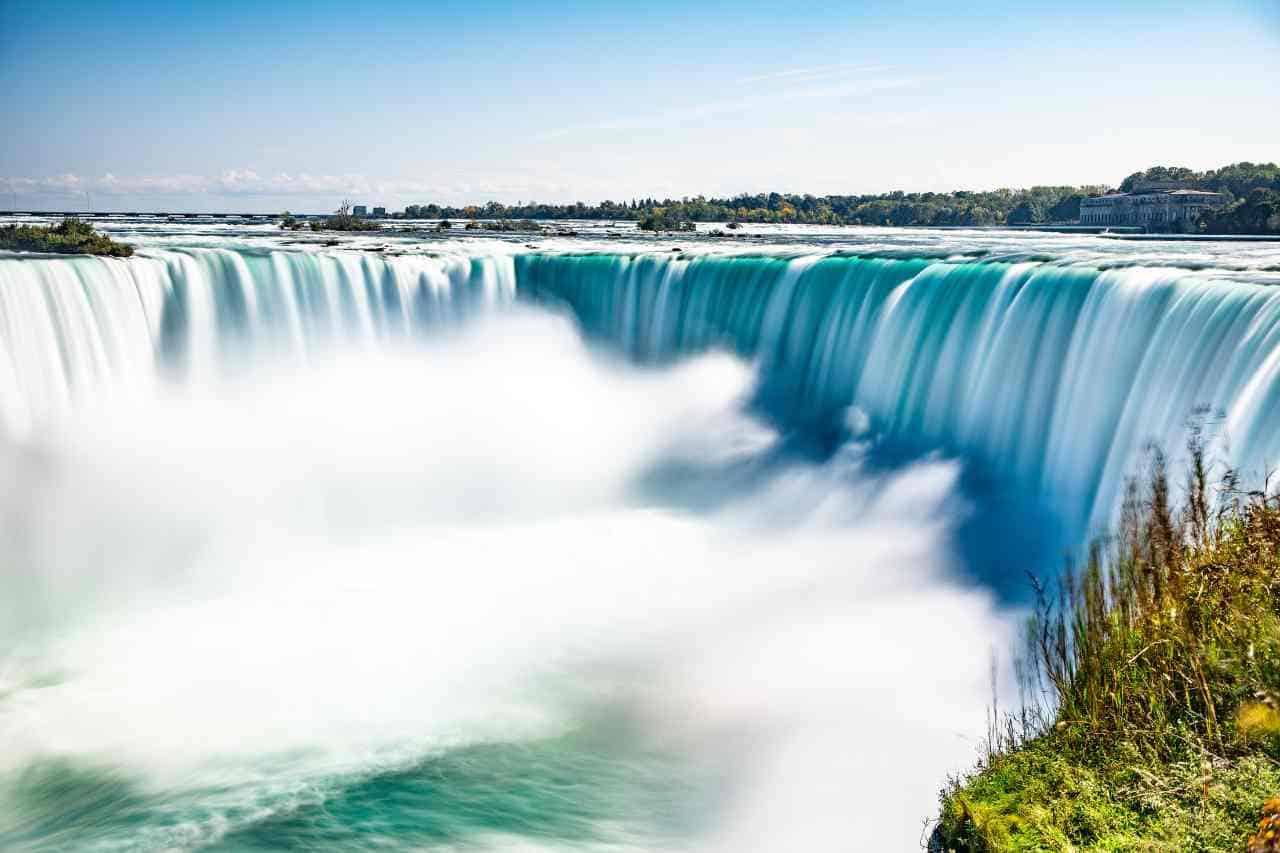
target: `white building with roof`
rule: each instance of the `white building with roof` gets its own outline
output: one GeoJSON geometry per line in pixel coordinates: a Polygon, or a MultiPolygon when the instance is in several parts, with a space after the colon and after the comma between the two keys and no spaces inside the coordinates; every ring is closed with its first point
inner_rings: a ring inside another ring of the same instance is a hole
{"type": "Polygon", "coordinates": [[[1229,201],[1225,194],[1192,189],[1178,181],[1152,181],[1137,184],[1132,192],[1108,194],[1081,200],[1081,225],[1142,227],[1150,231],[1180,232],[1193,230],[1197,220],[1204,211],[1220,207],[1229,201]]]}

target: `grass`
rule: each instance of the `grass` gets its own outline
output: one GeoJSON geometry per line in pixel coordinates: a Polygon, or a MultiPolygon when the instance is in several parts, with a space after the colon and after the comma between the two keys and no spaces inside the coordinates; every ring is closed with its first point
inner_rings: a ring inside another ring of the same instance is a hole
{"type": "Polygon", "coordinates": [[[91,225],[76,218],[66,218],[58,226],[11,225],[0,227],[0,249],[14,251],[41,252],[63,254],[83,254],[128,257],[133,254],[133,246],[117,242],[98,232],[91,225]]]}
{"type": "MultiPolygon", "coordinates": [[[[1131,482],[1116,534],[1094,546],[1082,570],[1065,569],[1052,594],[1037,584],[1037,605],[1018,664],[1024,700],[1018,713],[993,720],[985,756],[970,776],[951,780],[943,791],[935,844],[953,851],[1125,851],[1244,850],[1251,832],[1263,833],[1264,802],[1280,792],[1280,499],[1267,490],[1243,492],[1231,470],[1212,486],[1200,419],[1191,426],[1182,504],[1175,508],[1165,457],[1153,449],[1147,477],[1131,482]]],[[[1280,846],[1258,836],[1256,850],[1280,851],[1280,846]]]]}
{"type": "Polygon", "coordinates": [[[1244,850],[1246,836],[1256,827],[1264,802],[1280,788],[1280,770],[1264,755],[1212,757],[1193,742],[1155,762],[1121,742],[1107,756],[1081,757],[1052,737],[1043,737],[998,757],[963,785],[946,793],[939,832],[945,848],[958,851],[1189,851],[1244,850]]]}

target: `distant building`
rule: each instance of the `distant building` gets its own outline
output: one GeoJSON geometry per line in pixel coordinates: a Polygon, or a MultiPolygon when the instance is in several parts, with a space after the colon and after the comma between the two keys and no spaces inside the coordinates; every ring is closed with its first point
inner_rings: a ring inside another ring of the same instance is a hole
{"type": "Polygon", "coordinates": [[[1200,214],[1207,210],[1224,206],[1228,200],[1224,194],[1191,189],[1185,182],[1171,181],[1149,181],[1136,184],[1132,192],[1107,194],[1102,196],[1082,199],[1080,224],[1099,226],[1124,226],[1143,227],[1150,231],[1175,232],[1192,230],[1200,214]]]}
{"type": "Polygon", "coordinates": [[[375,218],[386,218],[386,207],[374,207],[372,216],[375,218]]]}
{"type": "Polygon", "coordinates": [[[365,205],[355,205],[352,209],[352,215],[359,217],[363,217],[367,215],[367,209],[365,205]]]}

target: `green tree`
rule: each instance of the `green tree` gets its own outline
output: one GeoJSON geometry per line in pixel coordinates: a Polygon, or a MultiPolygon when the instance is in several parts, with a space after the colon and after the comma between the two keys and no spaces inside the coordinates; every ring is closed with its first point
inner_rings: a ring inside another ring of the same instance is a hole
{"type": "Polygon", "coordinates": [[[1046,217],[1043,207],[1036,201],[1027,199],[1017,204],[1008,214],[1006,220],[1008,224],[1024,225],[1044,222],[1046,217]]]}
{"type": "Polygon", "coordinates": [[[1270,189],[1256,188],[1246,197],[1235,201],[1220,209],[1206,211],[1200,218],[1198,225],[1200,232],[1214,234],[1280,234],[1280,192],[1270,189]]]}

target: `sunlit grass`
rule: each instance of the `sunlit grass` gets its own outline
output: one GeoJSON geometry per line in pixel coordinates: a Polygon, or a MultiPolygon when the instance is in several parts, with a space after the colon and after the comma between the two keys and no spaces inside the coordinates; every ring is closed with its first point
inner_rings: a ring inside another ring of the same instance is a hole
{"type": "Polygon", "coordinates": [[[1147,478],[1131,484],[1116,535],[1094,547],[1082,570],[1066,569],[1051,592],[1041,587],[1018,668],[1025,699],[1020,713],[993,722],[986,756],[972,776],[952,781],[943,792],[938,842],[955,851],[1088,850],[1240,850],[1251,831],[1258,832],[1264,801],[1280,792],[1280,502],[1269,490],[1243,492],[1233,471],[1213,486],[1199,422],[1190,432],[1188,474],[1180,490],[1171,485],[1164,455],[1153,450],[1147,478]],[[1173,506],[1174,491],[1184,494],[1180,507],[1173,506]]]}

